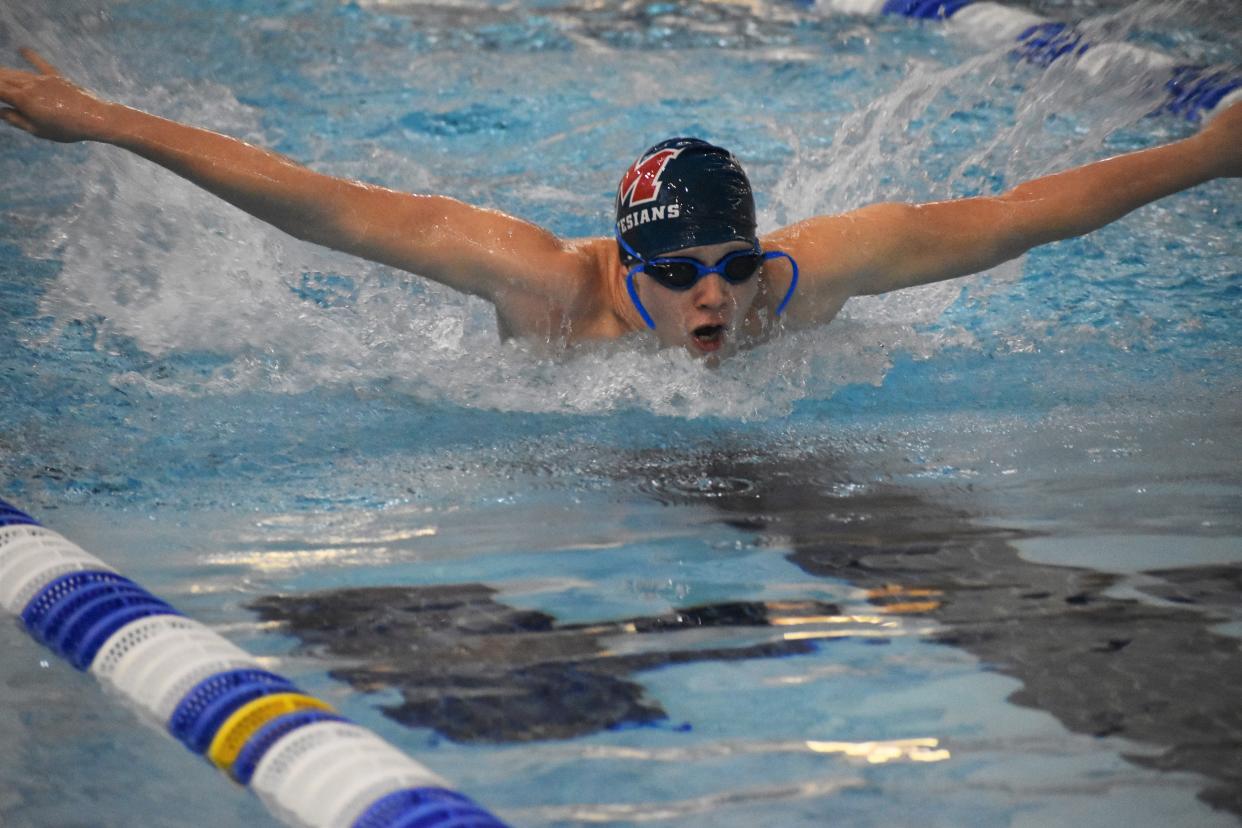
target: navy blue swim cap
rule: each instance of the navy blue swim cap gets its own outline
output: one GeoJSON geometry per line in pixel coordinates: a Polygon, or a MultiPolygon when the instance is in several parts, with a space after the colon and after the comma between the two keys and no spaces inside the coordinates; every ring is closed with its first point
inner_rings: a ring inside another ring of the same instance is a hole
{"type": "MultiPolygon", "coordinates": [[[[696,138],[672,138],[651,147],[627,170],[619,185],[616,202],[616,230],[625,243],[642,256],[649,259],[684,248],[735,241],[753,243],[756,239],[755,205],[749,180],[734,156],[726,150],[696,138]]],[[[633,258],[622,248],[622,262],[632,262],[633,258]]]]}

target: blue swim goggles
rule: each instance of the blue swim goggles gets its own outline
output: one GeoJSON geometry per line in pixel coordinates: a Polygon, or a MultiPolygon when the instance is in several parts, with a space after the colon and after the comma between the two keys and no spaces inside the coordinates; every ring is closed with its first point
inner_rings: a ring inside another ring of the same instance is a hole
{"type": "Polygon", "coordinates": [[[627,290],[634,305],[643,320],[653,330],[655,323],[639,299],[634,282],[635,275],[642,271],[666,288],[676,291],[688,290],[701,279],[712,273],[718,273],[729,284],[738,285],[747,281],[757,273],[765,261],[777,258],[787,258],[792,268],[792,279],[788,290],[775,311],[779,316],[791,299],[798,281],[799,270],[796,261],[788,254],[781,252],[764,252],[755,240],[750,250],[741,250],[728,253],[712,266],[705,265],[695,259],[686,257],[666,257],[647,260],[642,257],[617,234],[617,242],[628,255],[640,262],[628,271],[626,278],[627,290]]]}

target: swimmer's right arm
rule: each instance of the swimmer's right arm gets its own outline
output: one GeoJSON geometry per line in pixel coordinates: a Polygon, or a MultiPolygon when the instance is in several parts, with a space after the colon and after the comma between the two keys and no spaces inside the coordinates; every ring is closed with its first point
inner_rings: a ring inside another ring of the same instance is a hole
{"type": "Polygon", "coordinates": [[[509,290],[539,294],[571,304],[582,281],[580,272],[590,265],[576,248],[541,228],[499,212],[475,207],[445,196],[410,194],[317,173],[277,154],[224,135],[178,123],[93,96],[61,76],[53,66],[29,49],[21,53],[39,71],[35,73],[0,67],[0,102],[11,108],[0,110],[0,120],[39,137],[60,142],[95,141],[115,145],[154,162],[295,237],[425,276],[459,290],[496,301],[509,290]]]}

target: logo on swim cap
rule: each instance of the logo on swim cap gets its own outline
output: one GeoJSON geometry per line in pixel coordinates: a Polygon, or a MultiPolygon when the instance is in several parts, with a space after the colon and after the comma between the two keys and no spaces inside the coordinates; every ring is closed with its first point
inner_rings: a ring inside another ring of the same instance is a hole
{"type": "MultiPolygon", "coordinates": [[[[632,250],[647,259],[681,249],[733,241],[754,242],[756,234],[754,201],[748,179],[733,155],[722,148],[696,138],[674,138],[651,147],[630,166],[620,181],[616,202],[616,232],[632,250]]],[[[622,261],[632,261],[633,257],[621,248],[622,261]]]]}
{"type": "Polygon", "coordinates": [[[618,190],[619,209],[623,207],[630,208],[657,200],[661,184],[660,177],[669,161],[681,154],[683,148],[665,149],[639,159],[629,169],[623,177],[618,190]]]}

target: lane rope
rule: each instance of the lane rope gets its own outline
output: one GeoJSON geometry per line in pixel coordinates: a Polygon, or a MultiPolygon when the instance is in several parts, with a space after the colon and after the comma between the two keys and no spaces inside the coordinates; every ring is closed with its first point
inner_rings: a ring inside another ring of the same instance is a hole
{"type": "Polygon", "coordinates": [[[265,669],[257,659],[200,623],[190,619],[130,579],[7,502],[0,500],[0,607],[15,617],[34,639],[122,694],[146,717],[237,783],[249,787],[276,818],[295,828],[504,828],[504,823],[465,796],[453,790],[440,777],[369,730],[346,720],[329,704],[301,691],[288,679],[265,669]]]}
{"type": "Polygon", "coordinates": [[[987,45],[1013,44],[1012,56],[1043,68],[1059,61],[1071,61],[1074,67],[1094,77],[1117,67],[1133,75],[1145,74],[1162,86],[1166,97],[1154,114],[1166,112],[1196,123],[1242,100],[1242,72],[1236,67],[1215,67],[1198,64],[1179,64],[1172,58],[1157,51],[1121,42],[1093,41],[1071,23],[1050,19],[1021,8],[983,0],[819,0],[814,5],[836,12],[857,16],[896,15],[923,20],[940,21],[987,45]]]}

